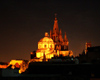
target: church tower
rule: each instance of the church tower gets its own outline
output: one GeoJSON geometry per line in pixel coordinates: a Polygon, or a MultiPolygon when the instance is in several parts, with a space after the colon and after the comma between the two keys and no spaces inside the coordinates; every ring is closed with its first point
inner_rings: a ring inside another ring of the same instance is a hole
{"type": "Polygon", "coordinates": [[[58,42],[58,40],[59,36],[58,38],[59,34],[58,21],[56,15],[55,13],[55,15],[54,25],[53,28],[53,33],[50,29],[50,35],[52,36],[50,36],[53,40],[54,42],[58,42]]]}
{"type": "Polygon", "coordinates": [[[67,36],[65,31],[64,40],[64,50],[68,50],[68,41],[67,36]]]}
{"type": "Polygon", "coordinates": [[[53,30],[54,31],[50,30],[50,36],[53,40],[55,44],[55,50],[68,50],[68,40],[66,34],[65,32],[64,39],[62,37],[62,33],[61,28],[59,32],[59,30],[57,17],[56,16],[58,14],[55,14],[54,27],[53,25],[53,30]]]}
{"type": "Polygon", "coordinates": [[[59,37],[59,41],[62,42],[63,42],[62,33],[61,28],[60,30],[59,37]]]}
{"type": "Polygon", "coordinates": [[[35,62],[42,61],[47,61],[51,59],[53,59],[51,58],[55,56],[55,55],[59,57],[60,55],[65,56],[72,56],[73,54],[73,52],[72,51],[68,49],[68,41],[67,36],[65,31],[64,38],[62,38],[62,33],[61,28],[59,31],[57,16],[56,18],[56,14],[55,13],[55,18],[54,23],[53,30],[50,30],[50,38],[47,32],[45,33],[45,37],[41,39],[40,40],[38,43],[38,48],[36,52],[32,52],[31,55],[31,61],[37,61],[35,62]]]}
{"type": "Polygon", "coordinates": [[[56,15],[55,13],[55,18],[54,22],[53,33],[59,34],[58,22],[56,15]]]}
{"type": "Polygon", "coordinates": [[[36,52],[31,52],[31,61],[36,61],[34,62],[43,61],[47,61],[51,59],[53,59],[51,58],[55,56],[55,55],[59,57],[60,55],[65,56],[72,56],[73,54],[73,52],[72,51],[68,49],[68,41],[67,36],[65,31],[65,34],[63,39],[62,37],[62,33],[61,28],[59,31],[57,16],[56,18],[56,14],[55,13],[55,18],[54,23],[53,30],[50,30],[50,38],[47,32],[45,33],[45,37],[41,39],[40,40],[38,43],[38,48],[36,52]]]}

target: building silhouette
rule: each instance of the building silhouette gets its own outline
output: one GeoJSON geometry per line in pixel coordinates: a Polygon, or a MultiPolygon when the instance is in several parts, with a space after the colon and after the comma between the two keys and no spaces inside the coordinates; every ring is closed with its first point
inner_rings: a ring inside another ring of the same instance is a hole
{"type": "Polygon", "coordinates": [[[93,46],[92,48],[91,43],[86,43],[85,46],[85,51],[81,52],[83,53],[79,55],[79,59],[80,63],[87,63],[85,62],[92,63],[100,63],[100,46],[93,46]]]}

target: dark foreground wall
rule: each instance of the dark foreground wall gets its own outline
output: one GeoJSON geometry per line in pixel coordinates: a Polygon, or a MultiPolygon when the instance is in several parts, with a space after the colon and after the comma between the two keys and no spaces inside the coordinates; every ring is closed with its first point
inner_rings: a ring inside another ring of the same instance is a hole
{"type": "Polygon", "coordinates": [[[31,63],[29,64],[29,68],[27,69],[25,73],[21,74],[20,76],[14,77],[1,77],[1,78],[0,80],[5,80],[3,79],[10,80],[96,80],[100,79],[100,65],[98,64],[68,64],[60,62],[61,63],[55,62],[57,63],[31,63]]]}
{"type": "Polygon", "coordinates": [[[64,76],[80,76],[95,77],[100,77],[100,73],[99,75],[100,71],[100,65],[98,64],[73,64],[59,63],[30,63],[29,67],[26,71],[27,74],[44,74],[45,76],[45,74],[49,75],[52,74],[56,75],[56,74],[64,76]]]}
{"type": "Polygon", "coordinates": [[[0,78],[0,80],[90,80],[90,78],[87,78],[84,76],[79,77],[81,76],[59,76],[55,77],[57,76],[52,77],[48,77],[44,76],[46,77],[42,76],[37,76],[39,77],[4,77],[0,78]]]}

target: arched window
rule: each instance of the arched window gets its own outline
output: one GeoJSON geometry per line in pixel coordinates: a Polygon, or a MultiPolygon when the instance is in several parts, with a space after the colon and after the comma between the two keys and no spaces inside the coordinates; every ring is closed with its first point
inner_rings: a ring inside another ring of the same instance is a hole
{"type": "Polygon", "coordinates": [[[43,46],[46,48],[46,45],[43,46]]]}
{"type": "Polygon", "coordinates": [[[50,45],[50,48],[52,48],[52,45],[50,45]]]}

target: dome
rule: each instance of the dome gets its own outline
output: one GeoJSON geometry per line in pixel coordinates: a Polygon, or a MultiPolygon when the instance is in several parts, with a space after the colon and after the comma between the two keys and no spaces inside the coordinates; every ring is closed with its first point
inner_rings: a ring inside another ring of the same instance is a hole
{"type": "Polygon", "coordinates": [[[38,42],[53,42],[53,40],[49,37],[45,37],[39,40],[41,41],[38,42]]]}
{"type": "Polygon", "coordinates": [[[46,31],[45,36],[45,37],[39,40],[41,41],[38,42],[53,42],[52,37],[51,39],[46,31]]]}
{"type": "Polygon", "coordinates": [[[47,32],[46,34],[45,32],[45,37],[41,39],[40,40],[38,43],[38,49],[44,49],[42,50],[46,49],[44,50],[53,49],[54,49],[54,40],[53,42],[52,38],[49,37],[47,32]]]}
{"type": "Polygon", "coordinates": [[[48,33],[45,33],[45,37],[41,39],[40,40],[38,43],[38,50],[36,52],[36,57],[39,58],[43,58],[44,53],[46,55],[46,59],[47,58],[49,59],[55,55],[52,54],[50,54],[54,52],[54,47],[55,49],[54,42],[52,39],[52,38],[49,37],[48,33]]]}

